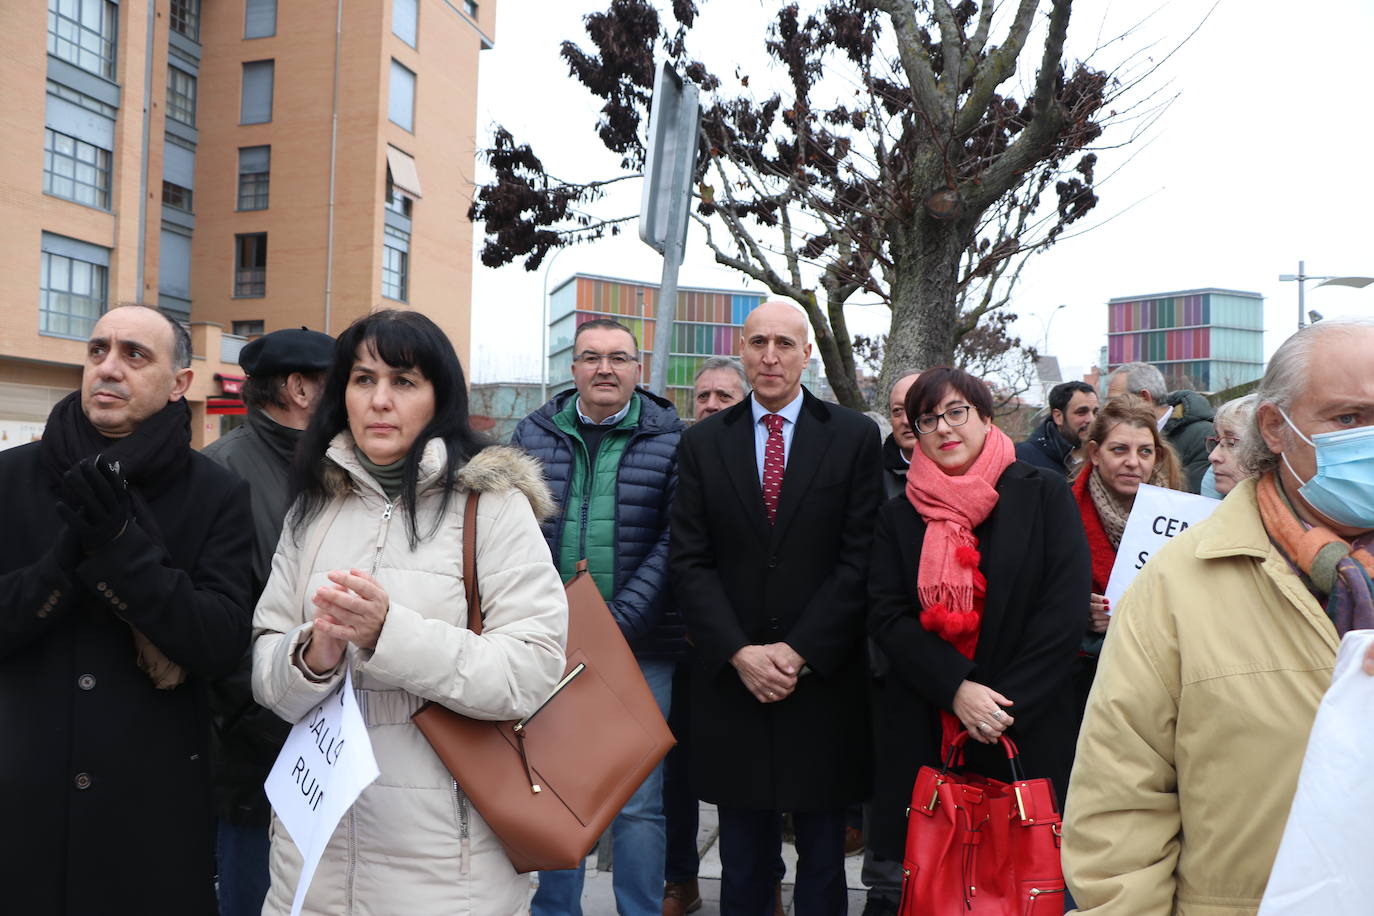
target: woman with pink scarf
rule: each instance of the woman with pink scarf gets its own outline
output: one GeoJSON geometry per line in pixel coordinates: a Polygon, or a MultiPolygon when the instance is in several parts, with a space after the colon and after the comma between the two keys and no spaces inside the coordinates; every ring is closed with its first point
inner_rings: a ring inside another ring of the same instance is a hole
{"type": "Polygon", "coordinates": [[[904,493],[880,509],[870,568],[870,634],[891,665],[874,687],[876,774],[872,821],[867,840],[878,856],[901,860],[906,832],[906,810],[919,767],[940,762],[952,738],[965,729],[971,736],[966,756],[968,769],[1005,781],[1011,776],[998,737],[1004,733],[1018,744],[1027,776],[1052,778],[1062,803],[1073,758],[1077,722],[1072,683],[1082,630],[1083,595],[1090,586],[1090,553],[1076,505],[1063,476],[1016,460],[1012,441],[994,424],[991,392],[981,380],[957,369],[937,368],[923,372],[907,393],[905,408],[918,435],[904,493]]]}

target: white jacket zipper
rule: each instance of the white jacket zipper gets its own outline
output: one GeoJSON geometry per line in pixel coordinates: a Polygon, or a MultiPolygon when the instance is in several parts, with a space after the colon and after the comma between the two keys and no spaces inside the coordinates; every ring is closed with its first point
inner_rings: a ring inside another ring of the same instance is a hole
{"type": "MultiPolygon", "coordinates": [[[[347,815],[348,831],[348,864],[345,890],[347,914],[353,914],[353,894],[356,865],[356,843],[354,809],[350,807],[347,815]]],[[[375,575],[380,562],[389,529],[389,523],[395,505],[389,499],[385,505],[375,545],[374,556],[369,574],[375,575]]]]}
{"type": "Polygon", "coordinates": [[[394,503],[387,501],[382,515],[375,547],[374,557],[369,574],[375,575],[381,559],[389,528],[389,521],[393,513],[394,503]]]}
{"type": "Polygon", "coordinates": [[[468,877],[470,869],[470,826],[469,803],[465,793],[455,779],[452,784],[455,810],[458,819],[460,842],[460,875],[464,878],[468,877]]]}

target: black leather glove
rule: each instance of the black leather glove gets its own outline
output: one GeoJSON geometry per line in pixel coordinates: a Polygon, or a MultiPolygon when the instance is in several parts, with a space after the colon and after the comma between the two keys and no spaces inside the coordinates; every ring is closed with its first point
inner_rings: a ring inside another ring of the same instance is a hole
{"type": "Polygon", "coordinates": [[[84,459],[65,473],[62,482],[63,499],[57,506],[60,516],[75,533],[88,553],[104,547],[122,535],[130,519],[130,500],[126,482],[118,470],[96,455],[95,459],[84,459]]]}

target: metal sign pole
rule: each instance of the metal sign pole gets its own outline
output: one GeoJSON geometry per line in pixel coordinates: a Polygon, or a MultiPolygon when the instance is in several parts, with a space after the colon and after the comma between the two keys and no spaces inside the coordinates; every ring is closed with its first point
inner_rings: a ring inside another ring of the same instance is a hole
{"type": "Polygon", "coordinates": [[[664,260],[660,289],[655,306],[653,357],[648,385],[650,391],[661,396],[666,392],[676,308],[678,275],[684,252],[700,121],[699,95],[696,86],[683,80],[666,63],[661,66],[655,83],[640,221],[640,238],[663,254],[664,260]]]}

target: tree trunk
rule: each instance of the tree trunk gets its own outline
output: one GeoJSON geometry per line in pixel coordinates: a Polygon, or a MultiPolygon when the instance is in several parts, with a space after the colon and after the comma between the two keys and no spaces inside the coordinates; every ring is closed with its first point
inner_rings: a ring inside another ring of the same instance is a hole
{"type": "Polygon", "coordinates": [[[841,353],[840,345],[833,333],[822,333],[822,329],[812,322],[815,338],[815,348],[821,359],[827,379],[832,389],[837,402],[843,406],[860,411],[867,411],[869,407],[856,381],[852,347],[847,337],[844,345],[850,348],[847,353],[841,353]]]}
{"type": "Polygon", "coordinates": [[[938,221],[923,213],[914,225],[903,227],[891,235],[890,248],[893,261],[891,291],[892,319],[875,401],[884,403],[893,382],[904,373],[939,366],[953,366],[956,340],[958,271],[961,257],[971,241],[971,228],[963,221],[938,221]]]}

